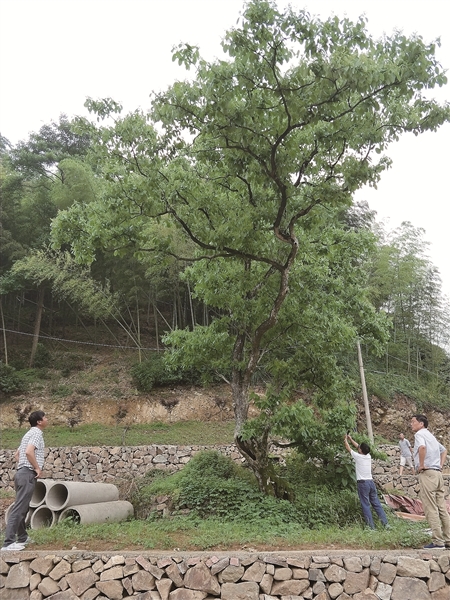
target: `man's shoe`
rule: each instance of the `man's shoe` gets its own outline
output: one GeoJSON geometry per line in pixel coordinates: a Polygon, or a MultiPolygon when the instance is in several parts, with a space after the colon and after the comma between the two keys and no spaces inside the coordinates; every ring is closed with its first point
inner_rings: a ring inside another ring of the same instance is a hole
{"type": "Polygon", "coordinates": [[[450,549],[450,541],[449,543],[445,543],[445,547],[446,549],[450,549]]]}
{"type": "Polygon", "coordinates": [[[439,549],[441,550],[445,549],[446,546],[443,544],[444,545],[439,545],[432,543],[429,544],[423,547],[423,549],[435,549],[435,550],[439,549]]]}
{"type": "Polygon", "coordinates": [[[34,541],[31,537],[27,536],[27,538],[23,541],[18,541],[19,544],[26,546],[26,545],[34,543],[34,541]]]}
{"type": "Polygon", "coordinates": [[[24,550],[25,546],[26,545],[16,542],[15,542],[1,548],[1,551],[19,551],[24,550]]]}

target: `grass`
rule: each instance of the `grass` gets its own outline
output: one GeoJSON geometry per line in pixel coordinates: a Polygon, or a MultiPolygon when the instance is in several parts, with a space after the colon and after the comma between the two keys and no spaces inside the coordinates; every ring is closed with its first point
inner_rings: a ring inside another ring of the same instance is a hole
{"type": "MultiPolygon", "coordinates": [[[[44,433],[46,447],[99,446],[133,446],[157,444],[164,445],[204,445],[227,444],[233,443],[234,421],[226,422],[209,422],[185,421],[173,423],[164,423],[138,424],[127,427],[122,425],[110,426],[100,424],[78,425],[71,428],[67,426],[49,426],[44,433]]],[[[5,429],[1,431],[0,449],[16,449],[28,427],[18,429],[5,429]]]]}
{"type": "Polygon", "coordinates": [[[277,527],[263,522],[259,524],[227,522],[216,519],[197,519],[183,516],[153,521],[132,521],[121,523],[94,525],[73,525],[69,523],[59,524],[51,528],[41,529],[31,532],[34,540],[33,549],[83,550],[100,551],[121,551],[128,550],[143,551],[160,550],[205,551],[209,550],[224,551],[234,550],[253,551],[271,551],[309,549],[357,549],[372,550],[414,548],[420,548],[431,539],[425,532],[426,523],[413,523],[392,517],[390,531],[378,529],[374,531],[363,529],[360,524],[344,528],[330,527],[307,529],[297,524],[286,525],[277,527]]]}

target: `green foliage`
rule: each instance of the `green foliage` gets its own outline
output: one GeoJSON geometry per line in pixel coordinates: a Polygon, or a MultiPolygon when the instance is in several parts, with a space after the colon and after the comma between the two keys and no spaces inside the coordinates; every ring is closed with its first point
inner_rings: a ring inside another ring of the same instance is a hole
{"type": "Polygon", "coordinates": [[[281,438],[290,441],[289,445],[307,461],[318,462],[322,467],[322,471],[327,473],[330,481],[334,480],[336,474],[341,468],[342,459],[343,439],[346,431],[353,429],[356,419],[356,407],[352,402],[341,400],[330,393],[325,397],[317,395],[308,401],[300,398],[293,402],[285,402],[274,390],[269,389],[264,396],[254,396],[255,404],[261,411],[259,416],[246,423],[243,434],[246,438],[261,434],[264,429],[268,427],[281,438]]]}
{"type": "Polygon", "coordinates": [[[52,396],[58,398],[63,398],[71,395],[73,391],[73,390],[72,386],[68,385],[58,385],[51,389],[52,396]]]}
{"type": "Polygon", "coordinates": [[[381,373],[372,373],[368,372],[366,375],[366,381],[368,393],[388,402],[393,401],[398,393],[412,399],[417,407],[422,407],[424,410],[429,407],[438,407],[442,409],[450,409],[450,399],[447,388],[442,389],[441,385],[435,386],[432,381],[427,382],[422,379],[417,377],[392,373],[385,374],[381,373]]]}
{"type": "Polygon", "coordinates": [[[144,392],[149,392],[155,387],[162,387],[177,384],[199,383],[199,378],[194,369],[186,369],[178,368],[175,372],[168,368],[164,360],[164,357],[158,354],[154,354],[150,359],[134,365],[131,369],[131,374],[136,387],[144,392]]]}
{"type": "Polygon", "coordinates": [[[48,348],[42,343],[38,343],[36,352],[33,363],[34,367],[39,368],[37,369],[47,367],[51,364],[52,358],[51,354],[48,348]]]}
{"type": "Polygon", "coordinates": [[[357,523],[363,525],[363,519],[359,500],[356,492],[351,490],[337,490],[331,486],[325,486],[309,487],[305,486],[303,493],[296,498],[295,505],[296,510],[300,517],[302,526],[314,529],[318,529],[322,527],[336,525],[342,528],[357,523]]]}
{"type": "Polygon", "coordinates": [[[139,483],[132,500],[142,516],[148,516],[144,505],[150,505],[157,495],[170,495],[175,511],[188,508],[191,517],[203,519],[219,519],[229,523],[265,524],[269,528],[276,526],[279,530],[286,526],[299,525],[304,527],[317,529],[329,525],[347,526],[355,522],[362,523],[361,511],[354,484],[352,490],[345,490],[323,482],[326,477],[322,472],[322,482],[316,475],[312,480],[313,469],[302,469],[301,474],[294,463],[287,468],[288,481],[296,489],[296,497],[293,503],[262,494],[257,488],[256,481],[249,471],[238,466],[228,458],[214,451],[204,451],[192,458],[182,471],[171,475],[149,474],[139,483]]]}
{"type": "Polygon", "coordinates": [[[134,383],[138,389],[145,392],[149,392],[156,386],[161,386],[168,385],[171,383],[175,383],[176,379],[166,369],[162,357],[155,353],[152,358],[136,364],[132,366],[131,371],[132,378],[134,383]]]}
{"type": "Polygon", "coordinates": [[[198,368],[188,363],[184,368],[182,364],[173,361],[173,352],[163,354],[155,353],[152,357],[140,363],[133,365],[131,369],[131,374],[134,382],[137,388],[142,391],[149,392],[155,387],[162,387],[177,384],[182,384],[186,385],[191,384],[203,384],[220,381],[214,373],[211,364],[209,367],[203,362],[203,368],[198,368]]]}
{"type": "Polygon", "coordinates": [[[182,474],[182,478],[187,480],[192,479],[198,479],[212,477],[217,477],[221,479],[228,479],[237,474],[237,468],[235,464],[231,459],[216,451],[211,450],[209,451],[203,451],[194,456],[192,460],[184,467],[182,474]]]}
{"type": "Polygon", "coordinates": [[[332,546],[334,550],[353,548],[363,551],[374,550],[393,550],[417,548],[430,541],[426,531],[426,523],[411,523],[401,519],[391,523],[392,527],[390,531],[380,530],[374,535],[370,534],[358,524],[342,528],[334,525],[312,529],[301,526],[294,522],[282,527],[265,522],[263,528],[260,523],[232,522],[210,519],[201,520],[190,516],[179,516],[171,519],[153,520],[134,520],[122,523],[72,526],[68,524],[59,524],[51,528],[42,528],[32,532],[36,550],[52,547],[56,547],[69,552],[74,547],[95,549],[99,543],[113,551],[126,551],[132,548],[136,550],[163,550],[172,551],[175,547],[184,551],[228,550],[235,551],[237,546],[248,552],[251,548],[275,552],[306,549],[310,553],[312,548],[321,549],[332,546]]]}
{"type": "Polygon", "coordinates": [[[420,387],[428,387],[434,396],[448,397],[449,388],[448,367],[450,359],[444,348],[448,347],[450,326],[450,306],[448,300],[442,294],[442,285],[438,271],[431,263],[427,256],[427,248],[429,244],[424,238],[425,231],[421,228],[417,228],[408,222],[403,222],[400,227],[388,233],[379,228],[379,244],[374,258],[370,281],[372,298],[376,307],[387,313],[392,323],[390,338],[382,358],[377,360],[370,356],[370,364],[375,371],[384,371],[386,375],[386,385],[376,377],[376,385],[380,387],[380,397],[389,397],[396,386],[391,375],[399,376],[397,387],[410,388],[414,378],[416,389],[414,395],[420,397],[420,387]]]}
{"type": "Polygon", "coordinates": [[[110,293],[107,285],[102,285],[93,280],[88,269],[79,265],[68,252],[60,252],[38,251],[15,263],[9,272],[0,279],[0,295],[12,291],[25,289],[29,286],[38,287],[44,285],[51,287],[56,298],[69,300],[76,303],[81,314],[87,314],[96,317],[114,316],[117,312],[117,295],[110,293]]]}
{"type": "Polygon", "coordinates": [[[0,361],[0,391],[5,394],[9,394],[17,392],[22,391],[26,388],[26,384],[25,380],[15,368],[0,361]]]}

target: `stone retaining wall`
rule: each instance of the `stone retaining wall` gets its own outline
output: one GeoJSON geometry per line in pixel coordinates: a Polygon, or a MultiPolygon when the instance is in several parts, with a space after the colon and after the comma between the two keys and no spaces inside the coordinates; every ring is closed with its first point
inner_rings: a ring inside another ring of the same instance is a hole
{"type": "Polygon", "coordinates": [[[444,551],[434,555],[423,551],[403,554],[398,552],[369,552],[359,556],[347,552],[317,553],[246,553],[209,555],[205,553],[195,554],[132,555],[128,553],[119,555],[88,553],[54,554],[24,551],[20,553],[2,553],[0,557],[0,595],[3,600],[256,600],[450,600],[450,552],[444,551]]]}
{"type": "MultiPolygon", "coordinates": [[[[46,448],[44,477],[63,481],[109,482],[142,476],[151,469],[179,470],[196,454],[202,450],[215,449],[230,457],[237,462],[244,462],[235,445],[199,446],[154,445],[130,447],[78,447],[46,448]]],[[[411,497],[417,497],[419,488],[417,477],[410,475],[398,476],[399,458],[398,446],[386,446],[379,447],[388,457],[387,461],[373,460],[373,475],[376,482],[385,490],[395,493],[399,491],[411,497]]],[[[3,450],[0,454],[0,487],[12,491],[14,486],[15,463],[13,450],[3,450]]],[[[450,476],[448,466],[444,471],[447,495],[450,495],[450,476]]],[[[282,460],[285,451],[275,447],[272,454],[282,460]]]]}

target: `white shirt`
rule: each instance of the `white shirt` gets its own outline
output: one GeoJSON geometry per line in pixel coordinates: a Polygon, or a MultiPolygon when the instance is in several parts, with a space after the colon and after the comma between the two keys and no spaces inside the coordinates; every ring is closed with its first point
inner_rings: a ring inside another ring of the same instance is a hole
{"type": "Polygon", "coordinates": [[[401,453],[401,456],[406,457],[411,457],[411,447],[410,443],[408,439],[404,438],[403,440],[399,440],[399,444],[401,453]]]}
{"type": "Polygon", "coordinates": [[[372,480],[371,463],[372,461],[370,453],[366,455],[360,454],[351,449],[351,455],[355,463],[356,477],[357,480],[372,480]]]}
{"type": "Polygon", "coordinates": [[[425,469],[441,469],[440,454],[445,451],[445,447],[437,441],[433,434],[430,433],[428,429],[423,428],[415,433],[414,456],[414,462],[417,469],[419,466],[419,448],[424,445],[426,449],[426,454],[424,464],[425,469]]]}

